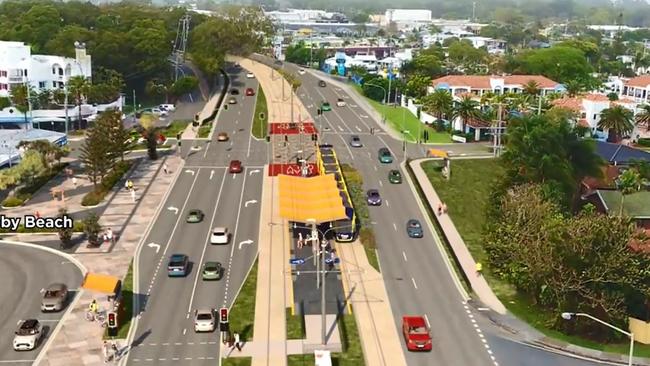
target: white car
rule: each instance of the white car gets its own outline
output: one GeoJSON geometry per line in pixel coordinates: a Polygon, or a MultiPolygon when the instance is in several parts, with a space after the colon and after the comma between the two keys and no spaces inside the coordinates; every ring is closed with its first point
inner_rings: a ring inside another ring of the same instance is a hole
{"type": "Polygon", "coordinates": [[[338,98],[336,104],[338,107],[342,107],[346,106],[346,103],[344,99],[340,98],[338,98]]]}
{"type": "Polygon", "coordinates": [[[211,332],[215,330],[216,317],[214,310],[207,308],[202,308],[195,310],[194,323],[194,328],[195,332],[211,332]]]}
{"type": "Polygon", "coordinates": [[[210,240],[211,244],[228,244],[229,238],[229,236],[228,229],[224,227],[215,227],[212,232],[210,240]]]}
{"type": "Polygon", "coordinates": [[[174,104],[162,104],[158,106],[159,109],[164,110],[168,112],[172,112],[175,111],[175,107],[174,104]]]}
{"type": "Polygon", "coordinates": [[[255,75],[253,73],[249,72],[246,74],[246,78],[251,79],[255,78],[255,75]]]}
{"type": "Polygon", "coordinates": [[[300,75],[304,75],[305,74],[305,70],[301,68],[301,70],[300,68],[298,72],[300,75]]]}
{"type": "Polygon", "coordinates": [[[13,346],[14,350],[19,351],[29,351],[35,349],[39,342],[43,334],[43,329],[41,325],[38,320],[34,319],[28,319],[19,323],[18,329],[15,333],[15,336],[13,342],[13,346]]]}
{"type": "Polygon", "coordinates": [[[156,115],[163,116],[163,117],[168,115],[168,112],[159,108],[152,108],[150,112],[156,115]]]}

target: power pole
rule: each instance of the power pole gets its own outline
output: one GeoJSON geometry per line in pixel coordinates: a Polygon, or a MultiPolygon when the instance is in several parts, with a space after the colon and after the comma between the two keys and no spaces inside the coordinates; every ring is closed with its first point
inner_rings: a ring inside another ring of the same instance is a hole
{"type": "Polygon", "coordinates": [[[501,147],[502,139],[501,141],[503,119],[502,121],[503,106],[501,102],[498,105],[498,110],[497,121],[492,125],[493,135],[493,151],[494,157],[499,157],[501,152],[501,147]]]}
{"type": "Polygon", "coordinates": [[[191,17],[189,14],[185,14],[181,19],[179,19],[177,30],[176,39],[175,39],[173,52],[175,71],[175,76],[174,80],[177,81],[180,70],[180,65],[185,59],[185,55],[187,47],[187,42],[189,34],[189,28],[191,17]]]}

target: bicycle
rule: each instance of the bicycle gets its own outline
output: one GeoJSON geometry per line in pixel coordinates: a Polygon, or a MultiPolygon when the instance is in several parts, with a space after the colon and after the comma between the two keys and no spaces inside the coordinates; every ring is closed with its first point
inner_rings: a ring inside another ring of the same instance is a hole
{"type": "Polygon", "coordinates": [[[85,313],[85,319],[92,322],[95,321],[99,322],[100,324],[103,328],[107,327],[106,315],[105,311],[99,311],[95,313],[89,310],[85,313]]]}

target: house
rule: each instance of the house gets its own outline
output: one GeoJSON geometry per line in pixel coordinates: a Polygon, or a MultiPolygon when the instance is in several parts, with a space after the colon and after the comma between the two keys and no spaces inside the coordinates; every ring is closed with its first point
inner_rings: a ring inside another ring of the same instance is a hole
{"type": "Polygon", "coordinates": [[[83,76],[90,79],[92,75],[92,67],[91,56],[86,53],[85,44],[75,42],[75,58],[47,55],[32,55],[30,46],[22,42],[0,41],[0,97],[10,97],[12,86],[29,83],[33,89],[38,91],[42,90],[63,89],[68,80],[74,76],[83,76]]]}
{"type": "Polygon", "coordinates": [[[650,103],[650,75],[642,75],[630,79],[624,82],[622,91],[620,95],[633,98],[636,102],[641,103],[650,103]]]}
{"type": "Polygon", "coordinates": [[[449,75],[431,81],[432,85],[429,89],[430,93],[437,89],[442,89],[450,91],[454,97],[467,93],[479,96],[489,92],[500,94],[509,92],[518,93],[522,92],[526,84],[532,81],[536,83],[542,95],[546,95],[552,92],[563,92],[565,89],[563,85],[545,77],[540,75],[506,75],[502,76],[496,75],[449,75]]]}
{"type": "Polygon", "coordinates": [[[634,161],[643,161],[650,162],[650,153],[643,150],[633,148],[625,145],[612,143],[601,141],[596,141],[596,153],[611,165],[616,166],[625,166],[629,165],[634,161]]]}
{"type": "Polygon", "coordinates": [[[616,190],[597,190],[585,199],[594,205],[598,212],[614,216],[622,214],[634,220],[638,228],[647,232],[650,231],[650,191],[640,191],[626,195],[623,200],[621,191],[616,190]]]}

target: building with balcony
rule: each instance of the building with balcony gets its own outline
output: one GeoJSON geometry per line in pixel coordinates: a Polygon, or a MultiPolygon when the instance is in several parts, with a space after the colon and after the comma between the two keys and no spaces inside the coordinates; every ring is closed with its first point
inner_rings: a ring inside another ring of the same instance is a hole
{"type": "Polygon", "coordinates": [[[639,103],[650,103],[650,75],[642,75],[630,79],[623,82],[623,86],[622,90],[620,94],[621,97],[628,97],[633,99],[639,103]]]}
{"type": "Polygon", "coordinates": [[[506,75],[502,76],[498,75],[449,75],[433,80],[429,92],[439,89],[448,90],[457,100],[460,95],[469,94],[480,96],[487,92],[492,92],[498,94],[506,93],[510,92],[515,93],[519,93],[523,91],[526,85],[530,82],[535,82],[542,96],[552,92],[561,92],[565,90],[563,85],[545,77],[540,75],[506,75]]]}
{"type": "Polygon", "coordinates": [[[85,44],[75,42],[75,58],[47,55],[32,55],[30,47],[22,42],[0,41],[0,97],[9,97],[13,86],[29,83],[33,89],[38,91],[43,90],[63,89],[68,80],[74,76],[83,76],[88,79],[92,77],[92,67],[91,56],[86,53],[85,44]]]}

